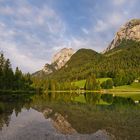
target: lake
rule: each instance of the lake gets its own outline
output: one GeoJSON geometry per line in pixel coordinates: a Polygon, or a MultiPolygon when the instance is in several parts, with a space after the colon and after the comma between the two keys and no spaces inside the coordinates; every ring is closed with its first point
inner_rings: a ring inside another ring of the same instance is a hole
{"type": "Polygon", "coordinates": [[[117,139],[131,139],[140,139],[140,103],[139,105],[140,97],[140,93],[126,93],[108,94],[92,93],[60,92],[50,92],[48,93],[37,94],[25,93],[0,93],[0,140],[35,140],[68,139],[72,139],[76,140],[78,139],[82,140],[95,139],[114,139],[114,137],[117,139]]]}

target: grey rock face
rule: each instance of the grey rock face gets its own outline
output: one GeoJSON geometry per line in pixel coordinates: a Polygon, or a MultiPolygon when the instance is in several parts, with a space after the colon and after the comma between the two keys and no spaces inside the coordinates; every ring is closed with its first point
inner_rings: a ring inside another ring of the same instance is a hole
{"type": "Polygon", "coordinates": [[[71,48],[65,48],[61,50],[53,56],[51,64],[45,64],[45,65],[42,70],[39,71],[32,75],[37,76],[44,74],[48,75],[49,74],[53,73],[53,72],[62,68],[69,60],[74,53],[74,50],[71,48]]]}
{"type": "Polygon", "coordinates": [[[51,65],[49,64],[45,64],[44,68],[41,70],[44,72],[48,74],[49,74],[53,72],[53,69],[51,65]]]}
{"type": "Polygon", "coordinates": [[[57,70],[63,67],[69,60],[74,53],[74,50],[71,48],[65,48],[61,50],[61,51],[54,55],[53,59],[52,60],[52,64],[55,64],[55,69],[57,70]]]}
{"type": "Polygon", "coordinates": [[[123,26],[121,27],[119,31],[115,34],[115,37],[109,46],[104,52],[104,53],[107,52],[112,49],[116,47],[118,47],[118,46],[123,39],[129,40],[133,40],[140,41],[140,19],[132,19],[132,20],[128,22],[123,26]]]}

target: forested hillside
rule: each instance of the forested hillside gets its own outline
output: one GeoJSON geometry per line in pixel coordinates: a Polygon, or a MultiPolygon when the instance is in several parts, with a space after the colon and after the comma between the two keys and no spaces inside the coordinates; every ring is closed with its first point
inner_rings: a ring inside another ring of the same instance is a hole
{"type": "Polygon", "coordinates": [[[99,62],[103,60],[104,58],[104,56],[103,55],[96,52],[92,50],[88,49],[82,49],[78,50],[71,58],[69,62],[68,60],[68,63],[60,70],[56,72],[49,76],[60,81],[71,81],[83,79],[84,79],[88,78],[86,77],[93,73],[95,74],[96,73],[95,70],[95,66],[97,66],[99,62]]]}
{"type": "Polygon", "coordinates": [[[74,81],[84,79],[86,79],[89,75],[94,74],[98,77],[109,77],[114,79],[115,86],[116,85],[120,85],[127,84],[131,83],[134,79],[140,75],[140,42],[138,42],[130,40],[123,40],[120,45],[116,48],[115,48],[104,54],[100,54],[92,50],[85,49],[81,49],[74,54],[65,66],[60,70],[50,75],[49,76],[48,78],[54,79],[61,82],[66,81],[74,81]]]}

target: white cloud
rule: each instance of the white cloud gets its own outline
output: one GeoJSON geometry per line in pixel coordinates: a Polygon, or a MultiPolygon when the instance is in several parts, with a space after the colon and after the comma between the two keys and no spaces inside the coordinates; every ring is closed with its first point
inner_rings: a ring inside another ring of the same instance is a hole
{"type": "Polygon", "coordinates": [[[122,20],[126,20],[125,19],[122,13],[120,12],[115,12],[113,13],[109,16],[107,20],[110,25],[113,26],[118,26],[124,21],[122,20]]]}
{"type": "Polygon", "coordinates": [[[119,6],[124,4],[128,1],[126,0],[112,0],[114,4],[115,5],[119,6]]]}
{"type": "MultiPolygon", "coordinates": [[[[53,8],[46,2],[44,2],[44,5],[38,5],[31,3],[27,0],[17,0],[13,1],[12,5],[6,5],[0,4],[0,48],[2,48],[10,59],[14,66],[18,65],[25,71],[33,72],[41,68],[46,62],[50,61],[52,54],[61,49],[66,47],[70,48],[74,48],[76,50],[80,48],[91,48],[97,51],[101,51],[110,43],[113,38],[113,34],[118,30],[120,26],[126,22],[131,17],[135,16],[139,16],[138,12],[134,14],[132,11],[135,5],[134,0],[130,2],[126,1],[128,3],[125,8],[125,4],[126,0],[110,0],[106,2],[110,2],[108,3],[106,11],[105,9],[104,2],[101,7],[96,4],[98,6],[95,7],[91,5],[91,10],[88,6],[89,9],[85,10],[88,14],[88,19],[81,11],[82,15],[76,16],[75,17],[76,20],[74,22],[69,20],[71,18],[63,16],[61,17],[62,13],[53,8]],[[75,23],[79,26],[76,31],[73,27],[75,23]],[[79,21],[83,23],[79,23],[79,21]]],[[[4,0],[0,0],[0,3],[6,1],[4,0]]],[[[66,14],[68,12],[62,11],[66,14]]]]}
{"type": "Polygon", "coordinates": [[[86,34],[90,33],[89,32],[86,28],[82,28],[82,31],[86,34]]]}
{"type": "Polygon", "coordinates": [[[124,13],[120,12],[114,12],[109,14],[108,14],[102,19],[97,20],[97,23],[94,27],[94,31],[98,33],[99,32],[104,32],[108,30],[116,29],[117,27],[117,29],[123,24],[126,22],[128,17],[127,18],[125,11],[124,13]]]}
{"type": "Polygon", "coordinates": [[[0,42],[0,47],[3,51],[5,53],[6,57],[9,57],[13,64],[14,69],[17,65],[18,66],[23,70],[25,71],[23,72],[29,72],[27,71],[34,72],[39,69],[48,61],[37,58],[31,57],[28,55],[23,53],[18,50],[18,46],[17,45],[12,43],[13,42],[0,42]]]}
{"type": "Polygon", "coordinates": [[[54,52],[53,45],[57,47],[57,44],[63,44],[62,38],[65,31],[65,25],[61,19],[56,12],[52,8],[47,5],[42,6],[42,9],[32,5],[25,0],[26,1],[17,0],[19,1],[12,2],[18,7],[12,6],[14,7],[4,6],[0,6],[0,14],[5,17],[5,16],[9,16],[11,19],[10,23],[0,21],[0,49],[1,49],[5,52],[6,56],[10,59],[13,65],[13,67],[18,66],[23,69],[24,72],[34,72],[37,70],[41,69],[44,64],[50,61],[51,54],[54,52]],[[8,25],[11,24],[10,26],[8,25]]]}
{"type": "Polygon", "coordinates": [[[96,26],[94,27],[94,31],[97,32],[102,32],[108,29],[109,27],[109,26],[106,21],[105,23],[104,21],[99,19],[97,22],[96,26]]]}
{"type": "Polygon", "coordinates": [[[7,15],[11,15],[15,12],[14,11],[11,7],[7,6],[4,7],[0,6],[0,14],[7,15]]]}

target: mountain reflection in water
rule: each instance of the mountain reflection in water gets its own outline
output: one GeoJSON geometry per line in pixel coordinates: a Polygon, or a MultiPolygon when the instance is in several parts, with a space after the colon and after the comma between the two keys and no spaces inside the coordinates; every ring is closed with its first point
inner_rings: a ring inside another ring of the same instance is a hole
{"type": "MultiPolygon", "coordinates": [[[[48,134],[61,134],[59,133],[68,134],[78,134],[75,129],[73,129],[71,125],[65,118],[67,118],[67,114],[63,116],[55,111],[55,107],[54,110],[49,108],[47,107],[51,104],[53,109],[53,104],[59,104],[60,106],[65,104],[63,103],[65,103],[70,105],[71,103],[76,104],[85,104],[101,106],[130,105],[135,105],[135,103],[132,98],[127,98],[114,96],[111,94],[89,93],[80,94],[78,93],[65,93],[61,92],[61,93],[50,92],[48,93],[29,95],[28,93],[25,97],[25,95],[14,95],[10,94],[6,95],[0,95],[0,140],[19,140],[17,139],[24,140],[33,140],[41,140],[46,139],[48,134]]],[[[85,139],[89,138],[93,138],[84,135],[85,139]]],[[[78,136],[81,137],[81,135],[78,136]]],[[[60,135],[63,136],[65,135],[60,135]]]]}

